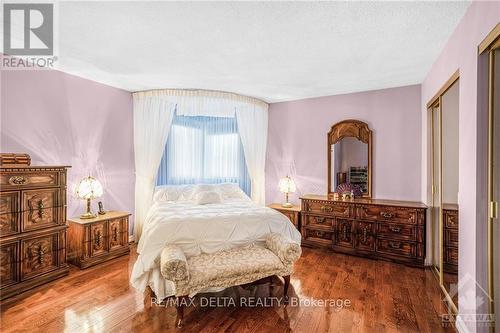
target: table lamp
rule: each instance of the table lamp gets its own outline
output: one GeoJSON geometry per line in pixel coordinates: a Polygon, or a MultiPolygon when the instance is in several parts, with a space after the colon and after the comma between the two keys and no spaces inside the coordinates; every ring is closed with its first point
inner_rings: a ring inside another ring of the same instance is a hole
{"type": "Polygon", "coordinates": [[[288,176],[282,178],[279,183],[279,188],[280,192],[285,193],[285,200],[286,202],[282,204],[282,207],[289,208],[293,207],[293,205],[292,204],[288,202],[288,199],[289,193],[294,193],[296,190],[296,185],[294,181],[288,176]]]}
{"type": "Polygon", "coordinates": [[[101,183],[96,179],[90,176],[82,179],[77,188],[76,193],[78,198],[87,200],[87,207],[86,212],[79,217],[83,219],[89,219],[94,218],[98,215],[93,214],[91,210],[91,200],[101,197],[103,193],[103,189],[101,183]]]}

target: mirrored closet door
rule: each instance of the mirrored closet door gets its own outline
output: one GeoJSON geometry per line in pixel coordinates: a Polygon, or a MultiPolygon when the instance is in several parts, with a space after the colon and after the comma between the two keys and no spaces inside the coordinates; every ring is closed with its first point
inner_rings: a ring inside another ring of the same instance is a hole
{"type": "MultiPolygon", "coordinates": [[[[493,273],[494,304],[497,304],[495,315],[495,322],[500,324],[500,264],[498,264],[500,259],[500,223],[498,202],[500,202],[500,39],[496,48],[492,50],[492,54],[491,58],[494,63],[491,73],[493,79],[491,85],[497,89],[491,89],[492,94],[491,105],[492,109],[491,126],[492,127],[491,140],[492,149],[491,164],[492,173],[490,186],[491,188],[491,203],[492,207],[490,224],[492,229],[492,237],[493,253],[490,260],[493,262],[493,273]]],[[[500,330],[498,326],[496,330],[500,330]]]]}
{"type": "Polygon", "coordinates": [[[488,68],[488,176],[488,191],[487,252],[488,274],[488,287],[490,299],[489,309],[491,314],[493,314],[495,332],[500,331],[500,288],[500,210],[499,206],[500,200],[500,23],[485,39],[484,45],[480,45],[480,52],[487,58],[488,68]]]}
{"type": "Polygon", "coordinates": [[[430,152],[429,167],[430,171],[429,184],[431,197],[430,201],[431,227],[430,237],[431,241],[431,262],[440,284],[452,311],[457,313],[458,303],[458,294],[456,286],[458,281],[459,213],[458,201],[459,159],[459,82],[457,71],[428,105],[430,127],[429,134],[430,152]]]}
{"type": "Polygon", "coordinates": [[[458,308],[458,293],[455,288],[458,282],[458,256],[459,234],[459,217],[458,194],[459,170],[459,111],[458,107],[459,99],[459,81],[457,81],[441,96],[441,115],[442,119],[441,123],[442,153],[442,199],[441,203],[442,211],[442,232],[443,234],[441,251],[443,260],[443,266],[442,281],[444,287],[453,301],[454,305],[458,308]]]}
{"type": "Polygon", "coordinates": [[[430,135],[430,171],[431,179],[430,181],[431,201],[429,209],[431,216],[431,221],[430,225],[431,229],[431,241],[432,249],[431,254],[432,266],[435,272],[440,276],[441,256],[440,249],[441,247],[439,227],[440,223],[440,214],[441,210],[440,205],[440,195],[441,191],[440,168],[441,138],[440,125],[441,119],[440,117],[439,100],[433,104],[429,110],[430,128],[431,128],[430,135]]]}

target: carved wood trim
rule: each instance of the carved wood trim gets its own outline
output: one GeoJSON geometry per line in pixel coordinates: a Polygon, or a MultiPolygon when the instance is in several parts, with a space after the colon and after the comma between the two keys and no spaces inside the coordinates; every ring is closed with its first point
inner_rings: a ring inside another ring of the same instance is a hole
{"type": "Polygon", "coordinates": [[[372,132],[369,128],[367,124],[361,121],[357,120],[346,120],[335,124],[331,128],[328,134],[328,141],[330,145],[336,143],[340,140],[346,137],[354,137],[363,142],[363,143],[370,144],[372,132]]]}
{"type": "Polygon", "coordinates": [[[358,120],[350,119],[339,122],[333,125],[327,135],[327,139],[328,177],[327,175],[328,183],[328,194],[332,193],[336,190],[331,188],[331,167],[331,145],[346,137],[353,137],[368,145],[368,189],[367,193],[363,194],[363,197],[371,198],[372,194],[372,131],[366,123],[358,120]]]}

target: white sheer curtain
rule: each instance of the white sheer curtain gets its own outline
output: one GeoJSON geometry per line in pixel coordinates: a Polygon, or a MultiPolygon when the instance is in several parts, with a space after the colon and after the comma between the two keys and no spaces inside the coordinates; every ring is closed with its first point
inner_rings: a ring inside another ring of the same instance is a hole
{"type": "Polygon", "coordinates": [[[147,96],[143,93],[133,93],[133,100],[134,132],[134,146],[136,177],[135,190],[135,213],[134,236],[136,242],[139,241],[138,249],[141,249],[141,235],[144,221],[152,202],[152,197],[154,190],[157,172],[168,136],[175,110],[175,105],[162,96],[147,96]]]}
{"type": "Polygon", "coordinates": [[[250,105],[236,108],[236,115],[239,132],[243,146],[247,166],[251,181],[252,200],[261,205],[265,205],[265,168],[267,141],[268,125],[268,107],[267,104],[265,106],[257,105],[250,105]]]}

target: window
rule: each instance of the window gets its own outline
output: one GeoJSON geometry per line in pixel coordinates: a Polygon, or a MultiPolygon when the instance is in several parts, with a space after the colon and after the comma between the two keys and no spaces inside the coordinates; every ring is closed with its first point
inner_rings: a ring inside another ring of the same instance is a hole
{"type": "Polygon", "coordinates": [[[195,116],[197,117],[175,115],[160,166],[157,181],[157,185],[171,184],[218,183],[229,182],[238,183],[242,190],[249,195],[251,190],[249,177],[246,166],[242,144],[237,128],[236,118],[195,116]]]}

